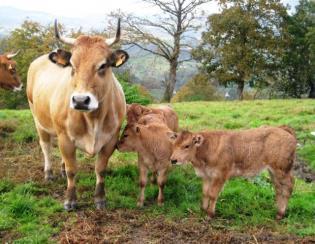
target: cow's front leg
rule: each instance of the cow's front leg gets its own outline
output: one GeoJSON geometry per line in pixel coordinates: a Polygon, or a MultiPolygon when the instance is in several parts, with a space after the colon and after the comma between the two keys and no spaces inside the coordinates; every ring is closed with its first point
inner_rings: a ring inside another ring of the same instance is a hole
{"type": "Polygon", "coordinates": [[[64,135],[59,135],[58,137],[58,141],[59,147],[62,157],[62,159],[65,164],[65,168],[67,179],[67,187],[65,200],[64,205],[65,210],[69,211],[75,209],[77,206],[76,188],[75,185],[75,177],[77,169],[75,151],[75,147],[74,143],[66,136],[64,135]]]}
{"type": "Polygon", "coordinates": [[[104,181],[105,173],[108,162],[109,159],[115,149],[115,148],[117,141],[118,136],[114,138],[113,138],[109,143],[104,146],[98,155],[98,157],[95,165],[96,181],[96,185],[94,198],[95,204],[97,209],[101,209],[105,208],[105,185],[104,181]]]}

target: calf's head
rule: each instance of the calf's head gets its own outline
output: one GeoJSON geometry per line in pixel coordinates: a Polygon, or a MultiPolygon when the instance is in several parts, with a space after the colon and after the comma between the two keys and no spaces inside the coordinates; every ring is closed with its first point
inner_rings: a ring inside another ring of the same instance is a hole
{"type": "Polygon", "coordinates": [[[196,158],[197,148],[201,146],[204,142],[204,138],[201,134],[193,133],[186,131],[182,131],[184,132],[177,133],[173,132],[168,134],[169,138],[172,142],[173,146],[172,154],[170,159],[172,164],[179,164],[188,162],[192,161],[196,158]]]}
{"type": "Polygon", "coordinates": [[[20,78],[17,73],[16,68],[16,62],[11,59],[17,55],[19,51],[13,54],[0,55],[0,87],[7,90],[19,91],[22,89],[23,85],[21,82],[20,78]]]}
{"type": "MultiPolygon", "coordinates": [[[[120,39],[120,20],[119,20],[115,38],[106,39],[100,36],[90,36],[82,35],[75,39],[61,36],[58,30],[57,20],[55,23],[55,36],[61,41],[72,46],[71,55],[65,56],[64,54],[63,58],[68,57],[68,61],[72,68],[71,77],[72,94],[70,96],[70,107],[77,110],[90,112],[99,108],[99,104],[105,100],[105,98],[112,95],[111,93],[114,79],[111,68],[114,67],[118,67],[125,63],[129,57],[125,51],[120,50],[112,51],[110,47],[120,39]]],[[[60,64],[57,56],[53,56],[56,62],[60,64]]],[[[49,58],[54,62],[50,56],[49,58]]]]}
{"type": "Polygon", "coordinates": [[[140,139],[141,134],[141,130],[140,125],[134,124],[131,125],[127,124],[122,134],[120,139],[117,144],[117,149],[122,152],[133,152],[138,151],[139,147],[141,143],[141,137],[140,139]]]}
{"type": "Polygon", "coordinates": [[[149,108],[142,106],[139,104],[134,103],[127,106],[127,120],[128,124],[131,124],[137,122],[140,118],[142,116],[151,112],[152,110],[149,108]]]}

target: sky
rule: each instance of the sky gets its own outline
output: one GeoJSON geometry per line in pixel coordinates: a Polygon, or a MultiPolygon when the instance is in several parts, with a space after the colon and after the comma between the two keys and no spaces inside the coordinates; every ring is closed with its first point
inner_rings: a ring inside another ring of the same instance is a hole
{"type": "MultiPolygon", "coordinates": [[[[66,17],[79,17],[81,18],[90,16],[95,15],[107,14],[114,10],[121,9],[122,11],[132,13],[136,15],[150,15],[158,13],[158,9],[151,6],[147,4],[140,0],[84,0],[86,1],[78,0],[49,0],[51,1],[43,0],[0,0],[0,6],[8,6],[26,10],[39,11],[49,13],[54,15],[57,17],[65,16],[66,17]]],[[[218,12],[219,9],[217,3],[213,1],[204,5],[203,5],[202,9],[206,11],[209,14],[213,13],[218,12]]],[[[288,4],[291,6],[296,6],[299,0],[282,0],[283,4],[288,4]]]]}

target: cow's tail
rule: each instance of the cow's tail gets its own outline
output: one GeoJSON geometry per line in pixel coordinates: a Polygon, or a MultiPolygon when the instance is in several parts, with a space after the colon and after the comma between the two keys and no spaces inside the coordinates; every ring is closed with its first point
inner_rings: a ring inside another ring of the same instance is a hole
{"type": "Polygon", "coordinates": [[[294,136],[296,139],[296,134],[294,129],[291,127],[286,125],[282,125],[278,127],[286,131],[290,134],[294,136]]]}

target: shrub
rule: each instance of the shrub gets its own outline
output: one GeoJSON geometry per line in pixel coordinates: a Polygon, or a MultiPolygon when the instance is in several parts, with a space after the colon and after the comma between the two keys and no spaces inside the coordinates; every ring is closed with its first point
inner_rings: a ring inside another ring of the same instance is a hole
{"type": "Polygon", "coordinates": [[[219,94],[217,92],[215,88],[210,82],[206,75],[202,74],[197,74],[182,87],[173,98],[171,102],[195,101],[203,101],[220,100],[221,98],[219,94]]]}

